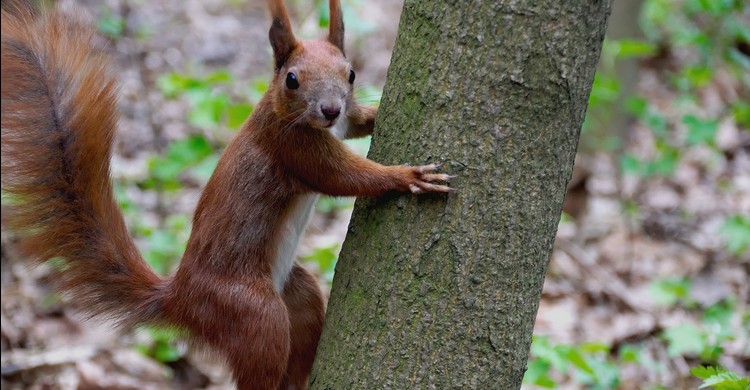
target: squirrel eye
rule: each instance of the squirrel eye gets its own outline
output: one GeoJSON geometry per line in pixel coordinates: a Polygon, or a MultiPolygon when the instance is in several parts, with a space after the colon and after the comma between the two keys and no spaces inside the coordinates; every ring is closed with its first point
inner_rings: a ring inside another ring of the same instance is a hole
{"type": "Polygon", "coordinates": [[[350,70],[349,74],[349,78],[348,80],[350,84],[354,84],[353,83],[355,79],[355,72],[352,70],[350,70]]]}
{"type": "Polygon", "coordinates": [[[287,88],[291,89],[295,89],[299,88],[300,85],[295,74],[291,72],[289,72],[286,77],[286,84],[287,88]]]}

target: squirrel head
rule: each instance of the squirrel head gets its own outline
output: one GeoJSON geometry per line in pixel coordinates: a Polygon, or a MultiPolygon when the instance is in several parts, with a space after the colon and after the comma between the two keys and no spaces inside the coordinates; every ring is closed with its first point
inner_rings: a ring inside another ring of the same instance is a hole
{"type": "Polygon", "coordinates": [[[274,54],[275,74],[269,90],[271,95],[275,114],[285,122],[307,125],[320,129],[328,129],[334,126],[346,113],[352,102],[353,85],[355,74],[344,53],[344,28],[342,11],[338,0],[329,0],[330,14],[330,24],[327,39],[323,40],[305,41],[297,40],[292,31],[289,16],[282,0],[268,0],[273,21],[269,33],[269,37],[274,54]]]}

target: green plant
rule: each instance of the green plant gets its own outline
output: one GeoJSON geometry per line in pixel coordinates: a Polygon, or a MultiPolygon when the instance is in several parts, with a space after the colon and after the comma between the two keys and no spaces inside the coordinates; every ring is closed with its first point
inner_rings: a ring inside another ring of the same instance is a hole
{"type": "Polygon", "coordinates": [[[663,336],[668,346],[667,353],[673,357],[688,354],[711,354],[707,351],[709,348],[707,341],[706,334],[699,328],[695,325],[687,323],[675,326],[664,331],[663,336]]]}
{"type": "Polygon", "coordinates": [[[652,281],[649,285],[649,293],[656,304],[664,306],[671,306],[679,302],[685,306],[691,306],[692,302],[689,298],[690,291],[692,284],[690,280],[685,278],[666,278],[652,281]]]}
{"type": "Polygon", "coordinates": [[[129,27],[127,17],[121,14],[124,10],[123,5],[127,2],[137,3],[141,0],[124,0],[114,9],[107,5],[101,6],[99,16],[97,22],[97,28],[100,33],[108,37],[113,41],[117,41],[128,36],[138,39],[150,37],[153,33],[153,29],[147,23],[129,27]]]}
{"type": "Polygon", "coordinates": [[[340,249],[340,244],[335,244],[330,246],[315,248],[312,252],[305,255],[301,258],[304,262],[308,262],[316,264],[321,273],[321,278],[328,283],[332,281],[336,263],[338,259],[338,253],[340,249]]]}
{"type": "Polygon", "coordinates": [[[181,74],[174,72],[163,75],[157,79],[157,85],[165,96],[173,99],[184,94],[190,103],[192,108],[188,116],[188,122],[196,127],[209,128],[222,124],[234,129],[243,123],[252,110],[252,106],[240,99],[232,98],[227,91],[229,85],[235,81],[233,76],[225,70],[219,70],[202,77],[181,74]]]}
{"type": "Polygon", "coordinates": [[[176,361],[183,357],[185,353],[184,349],[179,347],[177,343],[178,335],[176,331],[170,329],[157,327],[146,327],[138,329],[141,332],[145,332],[149,338],[149,342],[136,344],[135,349],[145,355],[150,357],[159,362],[164,363],[168,363],[176,361]]]}
{"type": "Polygon", "coordinates": [[[189,216],[180,214],[174,214],[166,217],[163,226],[159,228],[148,227],[141,225],[139,230],[139,234],[144,240],[144,248],[142,248],[142,254],[145,260],[159,273],[163,275],[169,274],[178,263],[184,252],[190,232],[189,216]]]}
{"type": "Polygon", "coordinates": [[[727,217],[720,229],[720,234],[725,241],[730,252],[738,256],[746,254],[750,248],[750,217],[738,214],[727,217]]]}
{"type": "Polygon", "coordinates": [[[750,37],[750,29],[744,21],[744,16],[750,9],[746,2],[735,0],[708,1],[704,0],[649,0],[644,2],[640,24],[649,45],[643,46],[629,44],[629,51],[647,56],[680,51],[680,60],[674,70],[664,70],[663,74],[676,90],[678,98],[666,108],[668,112],[679,114],[669,119],[662,113],[663,108],[657,110],[642,98],[631,99],[628,104],[629,109],[641,123],[653,133],[655,144],[653,155],[645,158],[627,154],[622,158],[621,166],[624,172],[641,176],[671,176],[687,148],[705,146],[716,149],[715,139],[719,123],[727,113],[731,113],[738,123],[748,125],[748,111],[746,103],[727,103],[726,109],[719,117],[707,115],[700,107],[699,92],[713,81],[718,73],[725,70],[734,76],[737,83],[741,83],[741,77],[750,67],[750,60],[737,50],[737,42],[747,42],[750,37]],[[674,131],[682,128],[686,131],[681,137],[674,131]]]}
{"type": "Polygon", "coordinates": [[[619,370],[614,360],[609,357],[610,349],[606,344],[591,342],[582,344],[577,346],[573,345],[553,344],[545,337],[534,336],[532,343],[528,365],[523,381],[524,384],[550,388],[555,388],[560,380],[567,377],[577,383],[581,383],[592,389],[615,389],[619,385],[620,379],[619,370]]]}
{"type": "Polygon", "coordinates": [[[617,65],[626,59],[639,58],[646,58],[654,55],[658,48],[650,42],[639,40],[605,38],[599,64],[594,79],[588,103],[588,108],[582,131],[584,135],[581,140],[596,150],[602,150],[609,151],[618,149],[623,145],[619,135],[607,130],[613,112],[621,100],[622,88],[617,69],[617,65]]]}
{"type": "Polygon", "coordinates": [[[733,300],[724,300],[706,308],[700,313],[702,319],[698,324],[690,323],[684,323],[664,330],[662,337],[667,344],[667,353],[673,357],[683,355],[699,357],[704,362],[715,363],[724,351],[724,345],[735,338],[730,324],[732,316],[736,313],[737,307],[733,300]]]}
{"type": "Polygon", "coordinates": [[[341,210],[346,209],[353,207],[354,203],[354,198],[344,197],[321,196],[318,200],[316,204],[316,210],[321,213],[325,214],[329,214],[337,212],[341,210]]]}
{"type": "Polygon", "coordinates": [[[113,39],[117,39],[122,37],[125,31],[126,25],[126,21],[120,16],[116,14],[109,8],[103,8],[101,16],[98,21],[98,30],[103,34],[113,39]]]}
{"type": "Polygon", "coordinates": [[[681,156],[680,148],[671,141],[671,136],[669,132],[669,123],[665,115],[641,97],[633,97],[627,101],[627,109],[638,118],[643,125],[650,129],[654,137],[654,151],[651,158],[642,158],[630,153],[625,153],[621,159],[621,168],[623,172],[643,177],[656,176],[671,176],[675,170],[681,156]]]}
{"type": "Polygon", "coordinates": [[[710,366],[700,366],[690,369],[691,374],[703,380],[700,389],[711,387],[717,390],[745,390],[750,389],[750,379],[741,376],[733,372],[721,368],[710,366]]]}
{"type": "Polygon", "coordinates": [[[148,161],[149,177],[141,183],[143,189],[177,190],[182,187],[180,178],[184,174],[191,175],[204,182],[208,180],[218,162],[218,155],[205,137],[201,135],[191,135],[186,138],[171,142],[163,155],[153,157],[148,161]]]}
{"type": "Polygon", "coordinates": [[[747,42],[750,35],[750,30],[744,18],[748,8],[747,3],[741,0],[720,0],[716,1],[702,0],[652,0],[644,2],[641,18],[641,27],[648,40],[664,47],[691,50],[697,54],[683,73],[678,75],[676,82],[689,81],[683,87],[700,86],[704,85],[700,80],[708,80],[713,74],[717,64],[728,64],[738,70],[749,67],[750,61],[736,49],[735,42],[743,40],[747,42]]]}

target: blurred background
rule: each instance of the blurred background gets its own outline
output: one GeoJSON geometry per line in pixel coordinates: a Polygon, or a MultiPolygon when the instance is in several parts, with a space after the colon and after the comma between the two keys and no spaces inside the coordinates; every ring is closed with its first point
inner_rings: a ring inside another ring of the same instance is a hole
{"type": "MultiPolygon", "coordinates": [[[[746,389],[750,361],[750,99],[750,5],[744,0],[616,0],[581,136],[579,150],[543,292],[524,388],[648,389],[693,389],[707,382],[717,389],[746,389]]],[[[119,73],[121,122],[112,166],[116,192],[128,224],[145,258],[158,272],[169,275],[178,263],[188,239],[193,208],[224,147],[262,96],[272,72],[265,2],[258,0],[80,0],[60,0],[63,7],[83,6],[110,46],[119,73]]],[[[13,234],[2,231],[2,389],[115,388],[120,389],[231,388],[225,369],[209,354],[188,349],[184,342],[165,330],[142,328],[126,334],[114,334],[108,325],[87,321],[73,309],[76,305],[50,290],[45,267],[29,270],[12,249],[13,234]]],[[[396,34],[402,2],[398,0],[343,0],[347,31],[347,53],[357,71],[356,93],[361,101],[375,103],[379,100],[396,34]]],[[[317,274],[322,288],[328,292],[354,199],[322,197],[299,253],[300,261],[317,274]]],[[[328,23],[327,1],[293,0],[288,2],[299,37],[317,38],[328,23]]],[[[367,153],[369,139],[349,144],[361,153],[367,153]]]]}

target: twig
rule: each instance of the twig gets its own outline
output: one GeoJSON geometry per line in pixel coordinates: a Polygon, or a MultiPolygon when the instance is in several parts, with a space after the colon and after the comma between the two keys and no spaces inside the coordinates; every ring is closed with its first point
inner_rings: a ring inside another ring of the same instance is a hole
{"type": "Polygon", "coordinates": [[[638,312],[645,312],[649,314],[653,317],[653,313],[638,302],[633,299],[628,292],[627,286],[623,283],[619,277],[597,263],[596,259],[577,245],[569,240],[565,239],[557,239],[556,245],[582,266],[580,267],[590,278],[597,281],[602,291],[616,298],[627,306],[633,311],[638,312]]]}
{"type": "Polygon", "coordinates": [[[16,350],[4,351],[0,360],[0,372],[2,376],[6,376],[44,366],[54,366],[68,364],[90,359],[99,353],[99,349],[92,346],[81,346],[79,347],[67,347],[43,352],[26,350],[16,350]]]}

